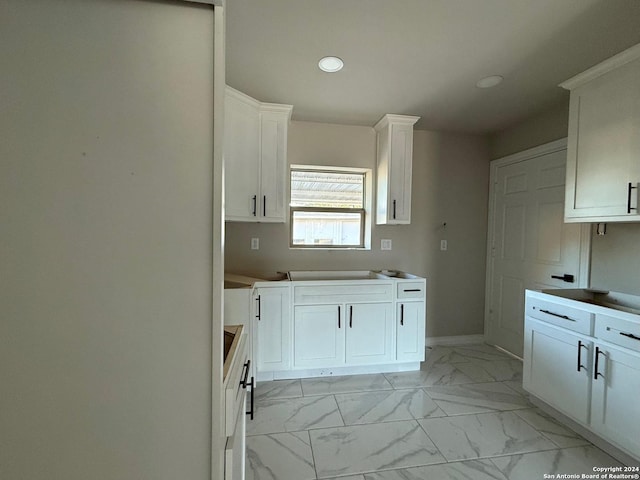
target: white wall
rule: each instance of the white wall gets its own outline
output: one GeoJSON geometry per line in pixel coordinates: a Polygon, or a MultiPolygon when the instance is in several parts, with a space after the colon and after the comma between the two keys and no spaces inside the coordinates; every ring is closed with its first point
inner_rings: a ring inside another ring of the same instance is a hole
{"type": "MultiPolygon", "coordinates": [[[[315,251],[288,249],[288,224],[227,223],[225,266],[228,272],[272,274],[278,271],[313,269],[399,269],[426,276],[428,280],[427,336],[438,336],[478,334],[483,333],[483,323],[489,158],[485,139],[477,136],[444,134],[417,130],[414,137],[412,225],[373,226],[371,251],[315,251]],[[393,251],[380,251],[380,241],[384,238],[393,240],[393,251]],[[260,237],[260,251],[249,250],[251,237],[260,237]],[[440,252],[439,247],[441,238],[448,238],[450,251],[440,252]],[[441,226],[447,221],[446,232],[441,226]]],[[[362,167],[375,169],[375,132],[373,128],[304,122],[292,122],[289,132],[288,158],[291,164],[306,164],[362,167]]]]}
{"type": "Polygon", "coordinates": [[[3,112],[0,118],[0,367],[0,479],[208,479],[211,475],[212,151],[213,8],[191,4],[101,0],[53,2],[46,0],[4,0],[0,5],[0,56],[3,112]]]}

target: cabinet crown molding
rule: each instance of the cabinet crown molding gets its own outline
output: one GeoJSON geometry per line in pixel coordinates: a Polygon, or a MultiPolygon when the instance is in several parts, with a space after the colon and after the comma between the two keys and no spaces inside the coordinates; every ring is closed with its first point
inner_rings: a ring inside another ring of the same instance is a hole
{"type": "Polygon", "coordinates": [[[374,127],[375,131],[379,131],[383,129],[390,123],[396,123],[410,125],[414,125],[422,117],[414,116],[403,115],[391,114],[385,114],[382,118],[374,127]]]}
{"type": "Polygon", "coordinates": [[[279,113],[287,115],[287,119],[290,123],[292,112],[293,106],[291,105],[282,104],[264,103],[260,103],[259,106],[261,113],[267,112],[272,113],[279,113]]]}
{"type": "Polygon", "coordinates": [[[561,87],[568,90],[572,90],[592,80],[626,64],[637,59],[640,59],[640,44],[638,44],[629,48],[575,76],[558,85],[561,87]]]}

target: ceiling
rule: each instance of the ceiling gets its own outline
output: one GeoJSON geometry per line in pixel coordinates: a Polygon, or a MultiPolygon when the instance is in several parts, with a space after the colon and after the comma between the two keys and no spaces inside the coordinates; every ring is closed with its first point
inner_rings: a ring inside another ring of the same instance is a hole
{"type": "Polygon", "coordinates": [[[293,104],[293,120],[373,126],[386,112],[421,116],[416,128],[443,131],[486,133],[502,130],[524,119],[568,100],[568,93],[556,85],[572,76],[640,41],[640,0],[228,0],[227,8],[227,84],[261,101],[293,104]],[[342,71],[332,74],[319,71],[317,61],[326,54],[341,57],[346,65],[342,71]],[[474,85],[481,77],[498,74],[505,80],[495,88],[479,89],[474,85]]]}

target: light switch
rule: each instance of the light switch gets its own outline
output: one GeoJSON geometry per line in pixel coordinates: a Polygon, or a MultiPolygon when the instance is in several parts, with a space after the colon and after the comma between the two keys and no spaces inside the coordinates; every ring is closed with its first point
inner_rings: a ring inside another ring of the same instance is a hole
{"type": "Polygon", "coordinates": [[[448,244],[446,239],[442,239],[440,245],[440,250],[442,251],[446,251],[448,248],[448,244]]]}
{"type": "Polygon", "coordinates": [[[381,242],[381,250],[392,250],[392,240],[390,239],[382,239],[381,242]]]}
{"type": "Polygon", "coordinates": [[[254,250],[258,250],[259,248],[259,238],[252,238],[251,241],[251,249],[254,250]]]}

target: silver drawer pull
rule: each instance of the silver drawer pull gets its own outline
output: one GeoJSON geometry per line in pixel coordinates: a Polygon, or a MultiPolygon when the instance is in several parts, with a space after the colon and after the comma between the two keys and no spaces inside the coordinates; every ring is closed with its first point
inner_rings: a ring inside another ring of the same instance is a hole
{"type": "Polygon", "coordinates": [[[619,334],[628,338],[630,338],[634,340],[640,341],[640,337],[637,336],[633,334],[625,332],[619,332],[619,334]]]}
{"type": "Polygon", "coordinates": [[[547,310],[541,309],[540,308],[540,312],[544,313],[563,319],[571,321],[576,321],[565,315],[558,314],[547,310]]]}

